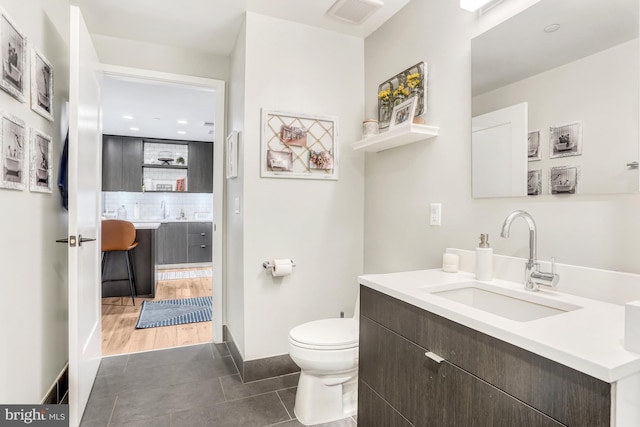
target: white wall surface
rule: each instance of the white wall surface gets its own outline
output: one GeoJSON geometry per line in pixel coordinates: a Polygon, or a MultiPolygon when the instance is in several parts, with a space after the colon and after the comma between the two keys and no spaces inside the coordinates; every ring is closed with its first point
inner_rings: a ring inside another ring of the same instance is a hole
{"type": "Polygon", "coordinates": [[[361,137],[363,114],[364,84],[363,40],[248,12],[246,24],[246,68],[244,118],[244,199],[241,207],[244,217],[244,283],[245,359],[250,360],[288,353],[288,333],[291,328],[306,321],[339,316],[340,311],[353,316],[357,290],[356,276],[362,272],[363,243],[363,156],[351,149],[350,144],[361,137]],[[318,115],[333,115],[338,117],[339,177],[338,181],[260,178],[261,108],[318,115]],[[292,258],[297,265],[292,275],[275,279],[262,268],[262,262],[274,258],[292,258]]]}
{"type": "Polygon", "coordinates": [[[91,35],[100,60],[104,64],[130,67],[200,77],[211,78],[221,80],[227,80],[229,75],[229,58],[225,56],[215,55],[195,50],[189,50],[162,45],[95,34],[91,35]]]}
{"type": "Polygon", "coordinates": [[[582,169],[578,192],[585,194],[630,193],[638,190],[638,170],[628,169],[625,164],[638,159],[638,107],[639,81],[638,38],[548,71],[475,97],[472,101],[472,111],[474,116],[521,102],[528,102],[529,130],[540,130],[541,160],[528,163],[528,170],[543,169],[542,192],[548,194],[550,166],[577,165],[582,169]],[[582,133],[582,155],[550,159],[549,127],[562,125],[581,121],[582,133]]]}
{"type": "Polygon", "coordinates": [[[554,255],[558,262],[635,273],[640,272],[638,245],[640,237],[640,199],[638,195],[552,197],[475,200],[471,198],[470,118],[471,113],[470,76],[470,38],[479,32],[482,22],[473,14],[459,9],[458,2],[447,0],[414,0],[365,41],[365,96],[367,115],[375,114],[377,88],[379,83],[421,60],[429,65],[427,124],[442,127],[437,138],[378,153],[367,154],[365,184],[365,273],[384,272],[440,267],[445,246],[472,249],[477,246],[479,233],[488,233],[495,253],[523,257],[528,256],[528,229],[524,223],[513,225],[510,239],[500,239],[499,234],[503,219],[514,209],[524,209],[532,214],[538,225],[538,256],[545,261],[554,255]],[[442,227],[430,226],[428,222],[430,202],[442,203],[442,227]]]}
{"type": "MultiPolygon", "coordinates": [[[[245,170],[244,165],[242,161],[237,163],[238,170],[238,178],[226,179],[225,206],[225,249],[224,270],[226,287],[225,302],[226,324],[240,353],[244,358],[245,336],[244,275],[244,260],[243,256],[244,242],[243,234],[244,218],[244,180],[245,170]],[[236,197],[240,205],[240,213],[235,213],[235,201],[236,197]]],[[[241,29],[230,59],[230,70],[227,123],[227,135],[233,131],[238,131],[238,159],[244,159],[245,133],[245,120],[244,116],[245,100],[246,38],[246,20],[241,29]]]]}
{"type": "MultiPolygon", "coordinates": [[[[68,48],[69,28],[69,0],[1,0],[0,4],[27,38],[52,64],[54,72],[54,108],[55,122],[48,121],[31,110],[29,102],[22,104],[4,92],[0,92],[0,110],[6,111],[24,120],[27,126],[36,128],[53,138],[53,194],[0,189],[0,221],[2,232],[0,266],[2,288],[0,302],[0,400],[3,404],[18,403],[39,403],[68,360],[67,283],[67,250],[65,245],[57,244],[54,240],[67,236],[67,216],[60,203],[61,199],[56,184],[61,152],[64,140],[61,134],[66,133],[67,123],[60,120],[64,102],[68,100],[69,58],[68,48]]],[[[30,88],[29,77],[25,82],[30,88]]]]}

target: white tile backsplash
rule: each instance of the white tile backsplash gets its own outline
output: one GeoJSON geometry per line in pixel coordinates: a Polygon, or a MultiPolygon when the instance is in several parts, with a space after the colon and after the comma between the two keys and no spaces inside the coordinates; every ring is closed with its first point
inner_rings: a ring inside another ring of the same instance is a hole
{"type": "Polygon", "coordinates": [[[161,217],[161,202],[165,201],[167,218],[176,218],[180,215],[180,211],[183,210],[187,219],[194,219],[196,212],[206,212],[210,213],[209,218],[212,218],[213,206],[213,195],[209,193],[156,193],[102,192],[102,199],[103,212],[116,212],[119,207],[124,205],[127,212],[127,220],[140,219],[152,219],[161,217]],[[137,202],[140,213],[140,218],[134,218],[135,206],[137,202]]]}

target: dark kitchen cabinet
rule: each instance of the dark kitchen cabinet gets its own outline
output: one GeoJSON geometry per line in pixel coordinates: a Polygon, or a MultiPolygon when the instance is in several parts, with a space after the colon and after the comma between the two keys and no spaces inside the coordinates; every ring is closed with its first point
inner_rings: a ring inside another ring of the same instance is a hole
{"type": "Polygon", "coordinates": [[[143,143],[142,139],[122,136],[103,135],[102,166],[102,191],[120,191],[137,192],[141,191],[142,185],[142,171],[141,166],[143,162],[143,143]]]}
{"type": "Polygon", "coordinates": [[[189,193],[213,193],[213,144],[204,142],[189,142],[189,149],[188,172],[188,183],[187,187],[189,193]]]}
{"type": "Polygon", "coordinates": [[[182,264],[188,262],[187,247],[187,237],[188,223],[173,222],[161,224],[161,239],[159,243],[162,247],[162,259],[158,261],[161,264],[182,264]]]}
{"type": "Polygon", "coordinates": [[[212,262],[212,223],[208,222],[190,222],[188,225],[188,262],[191,263],[212,262]]]}

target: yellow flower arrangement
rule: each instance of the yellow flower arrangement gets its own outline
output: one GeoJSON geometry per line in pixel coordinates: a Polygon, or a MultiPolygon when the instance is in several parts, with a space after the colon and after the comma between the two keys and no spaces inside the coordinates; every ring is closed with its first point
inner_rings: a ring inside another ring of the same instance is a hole
{"type": "Polygon", "coordinates": [[[396,98],[400,96],[409,96],[410,92],[408,88],[405,88],[404,83],[401,83],[398,88],[394,90],[393,94],[394,98],[396,98]]]}
{"type": "Polygon", "coordinates": [[[384,102],[390,102],[390,99],[391,93],[390,89],[383,89],[385,90],[381,90],[378,94],[378,99],[384,102]]]}
{"type": "Polygon", "coordinates": [[[420,75],[418,72],[410,74],[406,77],[407,86],[412,89],[418,86],[420,82],[420,75]]]}

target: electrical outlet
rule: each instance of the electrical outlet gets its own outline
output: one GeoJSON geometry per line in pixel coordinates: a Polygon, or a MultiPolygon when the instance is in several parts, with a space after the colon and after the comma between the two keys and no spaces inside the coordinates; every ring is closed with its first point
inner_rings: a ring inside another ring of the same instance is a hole
{"type": "Polygon", "coordinates": [[[433,226],[441,226],[441,211],[442,207],[441,203],[431,203],[430,206],[430,225],[433,226]]]}

